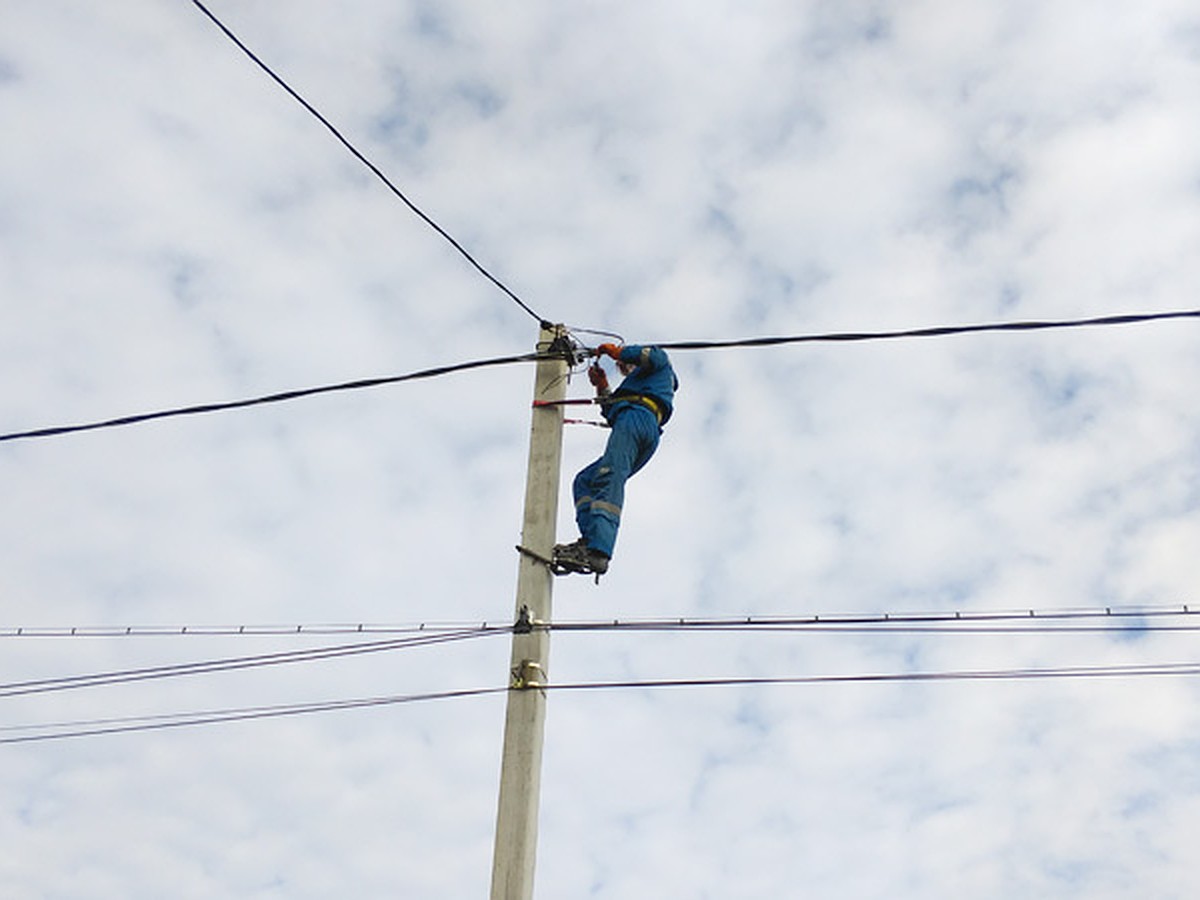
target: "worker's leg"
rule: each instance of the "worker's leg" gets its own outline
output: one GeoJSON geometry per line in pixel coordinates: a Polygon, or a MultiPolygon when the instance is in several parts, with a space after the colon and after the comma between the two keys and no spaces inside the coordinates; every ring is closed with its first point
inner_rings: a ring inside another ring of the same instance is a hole
{"type": "Polygon", "coordinates": [[[589,548],[611,558],[620,522],[626,480],[644,466],[656,449],[659,438],[658,424],[653,414],[643,408],[632,408],[621,413],[615,421],[603,456],[580,472],[575,481],[576,519],[585,542],[589,548]]]}
{"type": "Polygon", "coordinates": [[[593,482],[597,475],[597,471],[604,463],[604,456],[582,469],[575,477],[573,484],[573,493],[575,505],[575,518],[580,534],[584,538],[585,544],[590,529],[591,515],[591,506],[594,491],[593,482]]]}

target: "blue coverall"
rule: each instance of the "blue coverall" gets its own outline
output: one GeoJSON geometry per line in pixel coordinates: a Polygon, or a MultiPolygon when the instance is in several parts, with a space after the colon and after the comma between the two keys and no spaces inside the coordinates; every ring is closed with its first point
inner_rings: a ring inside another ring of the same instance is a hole
{"type": "Polygon", "coordinates": [[[662,427],[671,416],[674,396],[678,383],[667,354],[660,348],[652,346],[628,345],[621,350],[620,362],[636,364],[637,368],[625,378],[602,406],[603,415],[612,428],[603,456],[577,473],[573,485],[577,525],[587,547],[611,558],[616,540],[624,497],[625,482],[648,462],[658,446],[662,427]]]}

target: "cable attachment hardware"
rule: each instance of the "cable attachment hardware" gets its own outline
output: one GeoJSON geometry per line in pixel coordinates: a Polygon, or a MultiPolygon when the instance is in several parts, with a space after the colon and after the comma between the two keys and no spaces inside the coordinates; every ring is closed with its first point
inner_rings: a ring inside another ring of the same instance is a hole
{"type": "Polygon", "coordinates": [[[573,369],[577,366],[586,363],[595,353],[573,336],[568,329],[561,325],[550,327],[557,330],[555,336],[549,343],[539,342],[537,349],[542,356],[562,359],[573,369]]]}
{"type": "Polygon", "coordinates": [[[578,345],[571,338],[566,332],[559,332],[544,351],[545,355],[550,356],[558,357],[563,359],[570,363],[574,363],[576,359],[578,345]]]}
{"type": "Polygon", "coordinates": [[[573,355],[571,361],[572,366],[588,363],[595,355],[595,351],[580,343],[576,343],[573,348],[573,355]]]}
{"type": "Polygon", "coordinates": [[[546,687],[543,679],[545,672],[540,664],[531,660],[523,660],[510,671],[510,689],[517,690],[538,689],[546,687]]]}

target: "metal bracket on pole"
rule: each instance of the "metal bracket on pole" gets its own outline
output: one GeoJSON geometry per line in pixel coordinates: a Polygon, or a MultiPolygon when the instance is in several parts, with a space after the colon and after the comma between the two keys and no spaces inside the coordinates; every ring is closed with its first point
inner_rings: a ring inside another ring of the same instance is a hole
{"type": "Polygon", "coordinates": [[[540,342],[537,346],[538,352],[546,356],[563,360],[570,366],[584,363],[593,356],[593,352],[573,338],[564,326],[550,326],[556,333],[552,340],[540,342]]]}
{"type": "Polygon", "coordinates": [[[533,660],[523,660],[511,670],[510,689],[517,690],[523,690],[545,687],[544,677],[545,673],[542,666],[533,660]]]}

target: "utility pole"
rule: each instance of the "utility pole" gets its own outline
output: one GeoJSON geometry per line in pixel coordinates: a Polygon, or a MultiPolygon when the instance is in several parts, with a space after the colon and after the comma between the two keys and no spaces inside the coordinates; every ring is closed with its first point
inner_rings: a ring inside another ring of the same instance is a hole
{"type": "MultiPolygon", "coordinates": [[[[531,900],[533,889],[546,699],[542,686],[547,683],[549,632],[538,626],[551,620],[552,573],[545,564],[524,553],[519,555],[515,627],[512,646],[490,900],[531,900]]],[[[554,547],[562,446],[563,411],[559,404],[533,407],[529,457],[521,545],[533,553],[550,559],[554,547]]],[[[536,367],[534,401],[560,401],[565,398],[569,351],[564,327],[542,322],[538,352],[565,350],[561,356],[541,359],[536,367]]]]}

